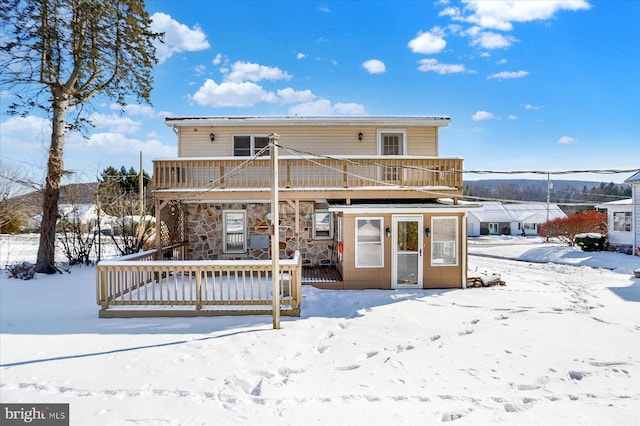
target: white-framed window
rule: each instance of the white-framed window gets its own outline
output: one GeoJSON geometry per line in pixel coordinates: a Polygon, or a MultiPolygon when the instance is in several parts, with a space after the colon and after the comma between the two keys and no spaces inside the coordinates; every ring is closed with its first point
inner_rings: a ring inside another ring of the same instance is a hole
{"type": "MultiPolygon", "coordinates": [[[[407,142],[406,129],[378,129],[377,133],[378,145],[378,151],[379,155],[387,156],[396,155],[400,156],[406,154],[407,150],[406,144],[407,142]]],[[[386,166],[382,168],[382,172],[380,178],[385,181],[397,181],[401,179],[402,168],[391,166],[386,166]]]]}
{"type": "Polygon", "coordinates": [[[632,228],[632,212],[613,212],[613,230],[623,232],[631,232],[632,228]]]}
{"type": "MultiPolygon", "coordinates": [[[[233,135],[233,156],[252,156],[261,151],[261,150],[269,145],[269,139],[267,135],[233,135]]],[[[261,153],[261,156],[268,156],[270,153],[268,149],[261,153]]]]}
{"type": "Polygon", "coordinates": [[[526,230],[530,230],[535,231],[537,228],[537,224],[535,223],[525,223],[524,225],[524,229],[526,230]]]}
{"type": "Polygon", "coordinates": [[[355,217],[355,240],[356,244],[355,251],[355,268],[379,268],[384,267],[383,227],[384,221],[382,217],[355,217]]]}
{"type": "Polygon", "coordinates": [[[246,236],[246,211],[242,210],[223,210],[223,230],[224,236],[223,249],[224,253],[243,253],[247,251],[246,236]]]}
{"type": "Polygon", "coordinates": [[[313,217],[313,239],[331,239],[333,236],[333,215],[329,212],[325,210],[315,210],[313,217]]]}
{"type": "Polygon", "coordinates": [[[379,155],[406,155],[407,149],[407,133],[406,129],[378,129],[377,133],[378,145],[378,151],[379,155]]]}
{"type": "Polygon", "coordinates": [[[431,224],[431,266],[456,266],[458,263],[458,217],[432,217],[431,224]]]}

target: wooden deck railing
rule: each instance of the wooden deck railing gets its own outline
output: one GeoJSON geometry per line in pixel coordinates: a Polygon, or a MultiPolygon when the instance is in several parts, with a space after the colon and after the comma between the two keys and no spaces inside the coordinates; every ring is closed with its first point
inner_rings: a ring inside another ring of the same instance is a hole
{"type": "MultiPolygon", "coordinates": [[[[310,157],[306,158],[294,158],[280,157],[279,162],[280,187],[297,189],[314,188],[356,188],[390,186],[460,188],[462,184],[462,159],[457,158],[395,156],[349,157],[343,156],[335,156],[331,158],[310,157]]],[[[270,186],[270,159],[263,157],[247,162],[248,157],[227,157],[212,159],[189,159],[155,160],[153,177],[155,189],[210,188],[238,189],[243,188],[265,188],[270,186]]]]}
{"type": "MultiPolygon", "coordinates": [[[[97,303],[101,306],[100,317],[184,316],[272,314],[272,278],[271,261],[250,260],[244,261],[200,260],[170,260],[158,261],[150,260],[158,254],[155,250],[99,263],[96,272],[96,285],[97,303]]],[[[280,298],[282,315],[299,316],[301,301],[301,256],[297,251],[293,259],[280,261],[280,298]]]]}

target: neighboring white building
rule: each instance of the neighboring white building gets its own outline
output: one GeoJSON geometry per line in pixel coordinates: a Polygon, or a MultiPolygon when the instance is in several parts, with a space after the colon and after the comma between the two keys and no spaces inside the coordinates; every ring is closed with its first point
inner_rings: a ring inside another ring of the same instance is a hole
{"type": "MultiPolygon", "coordinates": [[[[60,217],[68,222],[77,223],[84,225],[90,225],[95,226],[97,223],[99,213],[101,228],[104,229],[110,228],[114,218],[108,215],[102,210],[99,212],[96,206],[92,204],[59,204],[58,209],[60,217]]],[[[42,220],[42,215],[40,214],[31,218],[29,225],[33,227],[39,227],[42,220]]]]}
{"type": "Polygon", "coordinates": [[[632,188],[633,215],[632,216],[633,242],[634,254],[640,256],[640,171],[624,181],[630,184],[632,188]]]}
{"type": "Polygon", "coordinates": [[[568,217],[556,204],[536,203],[519,203],[505,204],[498,202],[480,202],[484,209],[470,211],[468,217],[468,236],[473,237],[483,235],[538,235],[538,231],[539,225],[549,220],[568,217]]]}
{"type": "Polygon", "coordinates": [[[610,249],[617,252],[629,254],[633,254],[633,247],[637,246],[634,241],[634,231],[635,227],[633,221],[633,199],[625,199],[606,203],[599,204],[595,207],[599,209],[606,209],[608,218],[608,241],[610,249]]]}

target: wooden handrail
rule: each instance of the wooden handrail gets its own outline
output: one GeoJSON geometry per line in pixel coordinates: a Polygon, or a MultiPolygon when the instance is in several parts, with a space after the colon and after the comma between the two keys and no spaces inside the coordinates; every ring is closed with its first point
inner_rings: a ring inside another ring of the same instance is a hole
{"type": "MultiPolygon", "coordinates": [[[[273,285],[271,274],[271,260],[261,260],[228,261],[220,260],[136,260],[128,256],[122,258],[100,262],[96,269],[96,303],[101,306],[101,316],[111,316],[107,311],[115,306],[119,309],[114,314],[148,315],[150,311],[131,311],[130,307],[165,307],[163,316],[176,315],[185,312],[183,307],[192,305],[198,312],[205,306],[209,308],[226,308],[233,307],[247,313],[264,313],[270,308],[273,285]],[[167,306],[182,307],[181,309],[166,309],[167,306]]],[[[284,259],[280,261],[280,292],[283,314],[300,315],[302,268],[300,252],[296,251],[293,259],[284,259]]],[[[156,254],[156,250],[150,250],[144,254],[151,257],[156,254]]]]}
{"type": "MultiPolygon", "coordinates": [[[[355,188],[395,186],[451,188],[462,188],[462,158],[453,158],[406,156],[359,156],[339,157],[321,158],[280,157],[279,166],[283,172],[280,178],[280,186],[284,188],[355,188]]],[[[247,158],[229,157],[221,158],[186,158],[154,161],[154,184],[156,189],[209,188],[241,189],[252,188],[266,188],[270,186],[269,157],[261,157],[247,163],[247,158]]]]}

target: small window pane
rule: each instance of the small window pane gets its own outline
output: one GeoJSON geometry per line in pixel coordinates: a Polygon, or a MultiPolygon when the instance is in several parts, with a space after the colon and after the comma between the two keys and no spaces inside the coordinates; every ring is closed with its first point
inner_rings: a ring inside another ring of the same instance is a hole
{"type": "Polygon", "coordinates": [[[224,251],[230,253],[238,253],[246,251],[246,240],[245,236],[246,218],[244,211],[224,211],[224,230],[225,234],[224,243],[224,251]]]}
{"type": "MultiPolygon", "coordinates": [[[[256,154],[269,145],[269,141],[268,137],[258,136],[255,137],[254,146],[255,144],[254,154],[256,154]]],[[[266,156],[270,155],[270,153],[269,149],[265,149],[260,155],[262,156],[266,156]]]]}
{"type": "Polygon", "coordinates": [[[432,266],[457,265],[458,261],[457,238],[458,220],[455,216],[450,218],[432,218],[432,266]]]}
{"type": "Polygon", "coordinates": [[[613,230],[623,232],[631,232],[632,228],[632,212],[613,212],[613,230]]]}
{"type": "Polygon", "coordinates": [[[331,213],[324,211],[317,211],[314,215],[314,238],[319,239],[323,238],[327,239],[332,237],[331,233],[332,229],[332,217],[331,213]]]}
{"type": "Polygon", "coordinates": [[[233,156],[251,156],[251,136],[234,136],[234,149],[233,156]]]}
{"type": "Polygon", "coordinates": [[[382,228],[383,222],[382,218],[356,218],[356,267],[383,267],[383,240],[382,238],[383,232],[382,228]]]}

